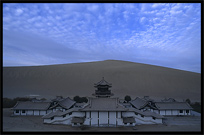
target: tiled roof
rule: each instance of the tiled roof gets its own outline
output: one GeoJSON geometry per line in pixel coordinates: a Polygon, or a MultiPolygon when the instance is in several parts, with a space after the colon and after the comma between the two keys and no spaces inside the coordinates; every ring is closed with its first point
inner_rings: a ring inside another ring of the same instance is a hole
{"type": "Polygon", "coordinates": [[[125,108],[120,104],[119,105],[118,98],[89,98],[89,104],[85,107],[82,109],[79,110],[84,111],[124,111],[129,109],[125,108]]]}
{"type": "Polygon", "coordinates": [[[63,107],[64,108],[68,109],[76,103],[76,102],[71,99],[68,97],[60,101],[55,105],[50,108],[50,109],[54,108],[59,105],[63,107]]]}
{"type": "Polygon", "coordinates": [[[76,103],[76,102],[71,99],[68,97],[67,98],[59,102],[59,106],[60,105],[65,108],[68,109],[73,105],[76,103]]]}
{"type": "Polygon", "coordinates": [[[60,116],[65,115],[69,113],[75,111],[76,111],[80,110],[76,108],[72,108],[63,112],[59,110],[55,111],[56,112],[51,112],[43,116],[42,118],[50,118],[56,116],[60,116]]]}
{"type": "Polygon", "coordinates": [[[188,103],[184,102],[157,102],[156,101],[155,106],[160,110],[173,109],[171,110],[175,109],[177,110],[186,109],[192,109],[192,108],[188,103]]]}
{"type": "Polygon", "coordinates": [[[163,118],[163,116],[158,114],[154,112],[148,111],[143,111],[133,108],[129,108],[129,111],[132,111],[145,116],[150,116],[158,118],[163,118]]]}
{"type": "Polygon", "coordinates": [[[17,104],[11,109],[18,110],[47,110],[49,108],[50,104],[49,102],[34,102],[28,101],[22,102],[24,101],[21,101],[17,102],[17,104]]]}
{"type": "Polygon", "coordinates": [[[104,80],[104,76],[101,81],[97,83],[94,84],[97,85],[107,85],[111,86],[112,84],[107,82],[107,81],[104,80]]]}
{"type": "Polygon", "coordinates": [[[142,108],[143,107],[148,104],[148,102],[138,97],[136,99],[129,102],[131,104],[138,109],[142,108]]]}
{"type": "Polygon", "coordinates": [[[127,117],[123,118],[123,123],[135,123],[135,119],[132,117],[127,117]]]}

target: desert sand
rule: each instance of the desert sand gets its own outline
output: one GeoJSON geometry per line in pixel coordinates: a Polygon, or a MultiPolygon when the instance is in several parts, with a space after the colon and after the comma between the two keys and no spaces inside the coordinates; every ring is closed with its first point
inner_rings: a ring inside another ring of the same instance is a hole
{"type": "Polygon", "coordinates": [[[183,131],[181,132],[195,131],[199,132],[201,129],[201,121],[200,123],[201,118],[200,116],[180,117],[168,117],[165,121],[166,125],[160,125],[162,124],[156,125],[137,125],[134,127],[106,127],[98,127],[100,128],[94,127],[82,127],[84,128],[78,127],[74,127],[66,125],[61,125],[43,124],[43,119],[39,116],[11,116],[12,112],[10,109],[3,109],[3,131],[6,132],[17,132],[21,131],[35,132],[39,131],[44,132],[54,132],[52,131],[59,132],[156,132],[177,131],[183,131]]]}
{"type": "Polygon", "coordinates": [[[42,97],[49,98],[47,99],[53,98],[57,95],[61,95],[65,97],[72,97],[77,95],[80,96],[91,96],[95,89],[93,84],[100,81],[104,77],[106,81],[113,84],[111,89],[115,97],[124,98],[125,95],[130,95],[133,99],[137,97],[149,96],[153,98],[161,99],[170,97],[179,100],[184,100],[188,98],[192,101],[200,101],[201,83],[201,74],[197,73],[162,67],[138,63],[124,61],[114,60],[105,60],[107,61],[92,62],[68,64],[41,66],[17,67],[3,67],[3,97],[10,97],[8,98],[20,97],[33,94],[42,97]]]}

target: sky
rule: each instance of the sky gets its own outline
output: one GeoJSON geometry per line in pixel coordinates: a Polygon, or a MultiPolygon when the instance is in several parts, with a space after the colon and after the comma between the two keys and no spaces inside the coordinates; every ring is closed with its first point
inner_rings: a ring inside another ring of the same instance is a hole
{"type": "Polygon", "coordinates": [[[73,63],[98,61],[109,60],[121,60],[148,64],[201,73],[201,7],[200,3],[86,3],[27,3],[3,3],[3,67],[14,66],[28,66],[47,65],[73,63]]]}

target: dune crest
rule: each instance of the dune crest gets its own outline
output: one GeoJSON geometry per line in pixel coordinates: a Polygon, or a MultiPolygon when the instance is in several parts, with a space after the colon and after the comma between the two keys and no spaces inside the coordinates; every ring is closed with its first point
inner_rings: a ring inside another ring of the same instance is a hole
{"type": "Polygon", "coordinates": [[[152,97],[161,98],[170,97],[178,99],[185,99],[189,98],[193,101],[200,101],[201,83],[201,74],[197,73],[162,67],[145,64],[124,61],[114,60],[108,60],[104,61],[90,62],[83,63],[65,64],[57,65],[41,66],[19,67],[3,67],[3,97],[7,97],[11,98],[15,97],[28,95],[33,94],[39,95],[43,97],[50,98],[59,95],[72,97],[76,95],[83,96],[91,96],[92,93],[94,93],[95,88],[93,87],[96,82],[100,81],[102,77],[105,77],[105,80],[111,83],[113,87],[111,89],[115,96],[120,96],[118,97],[124,98],[125,95],[130,95],[133,99],[137,96],[148,96],[152,97]]]}

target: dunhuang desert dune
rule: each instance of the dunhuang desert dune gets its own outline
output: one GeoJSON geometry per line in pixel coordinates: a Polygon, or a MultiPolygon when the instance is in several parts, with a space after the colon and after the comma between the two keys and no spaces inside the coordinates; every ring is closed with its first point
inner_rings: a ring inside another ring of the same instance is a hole
{"type": "Polygon", "coordinates": [[[188,98],[192,101],[200,101],[201,89],[201,74],[197,73],[162,67],[145,64],[124,61],[114,60],[105,60],[107,61],[89,62],[84,63],[64,64],[59,65],[37,66],[13,67],[3,67],[3,97],[13,98],[16,97],[21,97],[29,95],[40,95],[40,97],[44,97],[49,99],[56,96],[71,97],[78,95],[79,96],[91,96],[95,89],[93,84],[100,81],[104,77],[106,81],[113,84],[111,89],[115,97],[124,98],[125,95],[130,95],[133,99],[137,97],[149,96],[153,98],[163,99],[171,97],[180,100],[184,100],[188,98]]]}

